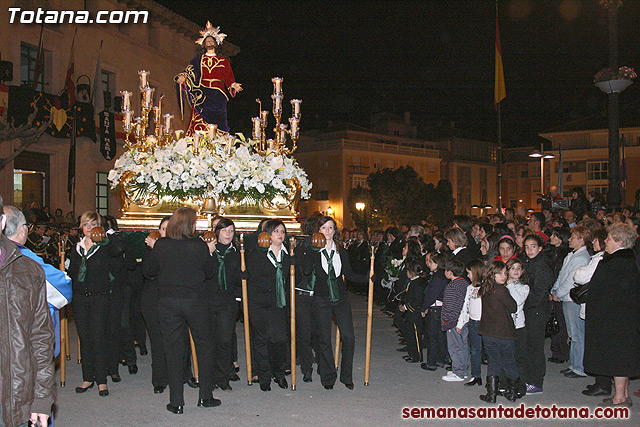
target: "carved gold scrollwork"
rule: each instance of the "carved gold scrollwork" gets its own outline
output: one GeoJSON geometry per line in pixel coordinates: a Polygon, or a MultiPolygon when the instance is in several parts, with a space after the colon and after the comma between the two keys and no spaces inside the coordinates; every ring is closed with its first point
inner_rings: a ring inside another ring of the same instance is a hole
{"type": "Polygon", "coordinates": [[[291,206],[293,211],[297,211],[297,209],[301,194],[301,186],[297,178],[289,179],[284,181],[285,185],[290,189],[286,197],[282,196],[278,196],[270,200],[265,198],[260,201],[262,208],[271,212],[275,212],[288,207],[291,206]]]}

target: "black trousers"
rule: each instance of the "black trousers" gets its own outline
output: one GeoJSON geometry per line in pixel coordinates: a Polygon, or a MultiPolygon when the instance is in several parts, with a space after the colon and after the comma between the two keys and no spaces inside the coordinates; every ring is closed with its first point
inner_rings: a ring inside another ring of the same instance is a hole
{"type": "Polygon", "coordinates": [[[532,384],[538,387],[542,388],[546,369],[546,360],[544,350],[546,325],[550,316],[549,308],[548,304],[541,304],[538,308],[524,311],[526,325],[524,329],[523,345],[525,349],[526,359],[526,374],[520,376],[525,378],[527,384],[532,384]]]}
{"type": "MultiPolygon", "coordinates": [[[[147,333],[142,315],[141,300],[142,293],[144,289],[144,285],[140,283],[136,283],[131,285],[130,309],[129,316],[131,331],[131,335],[141,349],[146,348],[147,333]]],[[[135,268],[141,268],[139,265],[135,268]]]]}
{"type": "Polygon", "coordinates": [[[85,296],[80,293],[75,294],[72,302],[77,330],[80,341],[80,345],[83,380],[89,382],[95,381],[99,384],[107,384],[107,350],[109,346],[107,339],[107,321],[109,314],[109,296],[105,295],[85,296]]]}
{"type": "Polygon", "coordinates": [[[228,383],[231,375],[234,371],[233,360],[233,337],[235,330],[236,318],[238,310],[237,304],[233,295],[226,295],[222,296],[211,294],[208,300],[210,319],[213,334],[214,350],[214,356],[213,383],[219,385],[228,383]]]}
{"type": "MultiPolygon", "coordinates": [[[[158,304],[159,304],[159,292],[157,286],[145,286],[142,291],[140,299],[142,315],[149,333],[149,338],[151,346],[151,350],[152,386],[167,386],[169,382],[168,370],[163,338],[160,327],[158,304]]],[[[192,378],[190,350],[190,341],[188,335],[184,343],[186,350],[184,361],[184,376],[183,383],[192,378]]]]}
{"type": "Polygon", "coordinates": [[[441,314],[442,306],[438,307],[430,307],[425,318],[427,334],[427,365],[432,366],[444,366],[448,350],[447,349],[446,333],[441,330],[441,314]]]}
{"type": "Polygon", "coordinates": [[[563,310],[563,302],[551,301],[549,303],[552,307],[556,315],[559,326],[559,332],[551,336],[551,344],[550,348],[552,353],[552,357],[563,360],[569,360],[570,352],[570,348],[568,342],[568,335],[563,310]]]}
{"type": "Polygon", "coordinates": [[[340,331],[342,343],[342,352],[340,381],[345,384],[353,383],[352,373],[353,367],[353,359],[355,347],[355,340],[351,306],[347,296],[333,302],[328,297],[314,296],[312,307],[313,320],[318,330],[319,348],[317,353],[318,371],[323,385],[333,385],[337,378],[337,370],[335,365],[331,338],[332,326],[332,314],[335,319],[340,331]]]}
{"type": "Polygon", "coordinates": [[[314,358],[313,351],[317,349],[317,335],[316,330],[312,320],[312,311],[313,297],[303,292],[296,294],[296,340],[297,354],[299,358],[301,371],[303,374],[312,373],[313,369],[313,360],[314,358]]]}
{"type": "Polygon", "coordinates": [[[109,346],[107,350],[107,369],[109,375],[118,374],[119,362],[124,361],[126,365],[131,366],[136,364],[137,360],[129,323],[129,314],[130,286],[118,286],[116,291],[112,292],[109,296],[109,304],[110,306],[107,326],[109,346]]]}
{"type": "Polygon", "coordinates": [[[249,307],[252,351],[255,368],[254,375],[256,374],[261,385],[269,385],[272,377],[280,379],[285,378],[286,360],[286,354],[288,349],[287,318],[289,311],[287,307],[280,308],[267,306],[249,301],[249,307]]]}
{"type": "Polygon", "coordinates": [[[195,345],[198,359],[200,375],[199,398],[204,399],[212,398],[213,380],[213,342],[211,328],[209,322],[209,313],[206,299],[184,298],[168,298],[160,297],[159,302],[159,314],[160,328],[163,338],[165,349],[171,350],[166,352],[170,393],[170,404],[175,405],[184,405],[183,389],[184,377],[184,362],[189,353],[184,343],[189,339],[189,331],[190,329],[195,345]]]}
{"type": "Polygon", "coordinates": [[[415,313],[407,312],[400,312],[400,310],[396,310],[393,320],[394,324],[400,331],[407,344],[408,355],[415,361],[422,361],[422,355],[419,337],[422,332],[423,319],[419,312],[415,313]]]}

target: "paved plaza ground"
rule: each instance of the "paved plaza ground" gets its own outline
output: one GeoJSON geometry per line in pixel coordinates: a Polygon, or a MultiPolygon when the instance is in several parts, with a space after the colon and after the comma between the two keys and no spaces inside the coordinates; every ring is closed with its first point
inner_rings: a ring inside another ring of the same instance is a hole
{"type": "MultiPolygon", "coordinates": [[[[70,324],[72,361],[67,363],[67,386],[58,390],[55,426],[61,426],[200,426],[389,426],[431,424],[452,426],[464,423],[478,425],[546,425],[552,422],[559,422],[563,425],[640,425],[640,398],[632,396],[634,403],[628,420],[514,420],[432,420],[428,419],[408,420],[402,418],[402,408],[407,407],[429,407],[436,408],[446,406],[482,408],[497,407],[499,403],[505,407],[516,408],[523,404],[529,407],[541,406],[588,407],[594,411],[601,398],[584,396],[580,393],[593,379],[567,379],[558,372],[567,366],[548,363],[543,395],[525,396],[514,404],[499,396],[496,405],[485,404],[477,397],[484,392],[484,387],[464,387],[462,383],[445,382],[440,378],[447,372],[441,369],[435,372],[424,371],[417,365],[402,361],[402,353],[397,352],[398,340],[390,318],[374,307],[372,356],[370,386],[363,386],[365,358],[366,302],[365,297],[351,294],[356,336],[356,349],[354,363],[354,378],[355,388],[352,392],[339,383],[330,391],[323,388],[315,371],[313,383],[303,383],[299,373],[297,391],[283,390],[272,384],[272,392],[262,392],[258,385],[246,386],[242,324],[238,322],[239,351],[242,382],[232,382],[233,391],[225,392],[215,391],[214,396],[222,400],[220,408],[197,408],[198,391],[185,386],[185,407],[183,416],[171,414],[164,408],[169,399],[168,389],[162,394],[154,394],[151,383],[151,355],[138,357],[138,375],[129,375],[125,366],[121,368],[122,383],[109,383],[110,397],[98,397],[97,387],[84,394],[76,394],[73,388],[81,384],[81,370],[75,359],[75,324],[70,324]]],[[[631,392],[640,388],[640,379],[631,382],[631,392]]]]}

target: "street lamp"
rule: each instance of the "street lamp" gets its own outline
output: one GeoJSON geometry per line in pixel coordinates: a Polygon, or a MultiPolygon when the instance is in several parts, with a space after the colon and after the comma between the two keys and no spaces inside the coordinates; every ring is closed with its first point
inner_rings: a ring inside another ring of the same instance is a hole
{"type": "Polygon", "coordinates": [[[365,208],[365,203],[359,202],[355,204],[356,210],[360,211],[361,213],[365,208]]]}
{"type": "Polygon", "coordinates": [[[327,209],[327,212],[328,216],[333,216],[334,211],[332,207],[331,209],[330,205],[327,209]]]}
{"type": "Polygon", "coordinates": [[[529,155],[529,157],[536,158],[540,158],[540,171],[541,187],[540,192],[544,195],[544,159],[548,159],[555,158],[554,154],[548,153],[544,153],[543,145],[541,142],[541,147],[540,151],[536,150],[529,155]]]}

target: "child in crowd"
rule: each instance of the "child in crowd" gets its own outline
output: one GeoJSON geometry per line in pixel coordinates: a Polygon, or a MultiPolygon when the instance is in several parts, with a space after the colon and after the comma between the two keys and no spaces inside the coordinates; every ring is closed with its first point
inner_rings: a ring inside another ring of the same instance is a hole
{"type": "Polygon", "coordinates": [[[469,282],[465,279],[465,265],[460,261],[453,259],[447,262],[445,269],[445,276],[449,281],[445,289],[443,299],[443,305],[441,314],[442,330],[446,331],[448,351],[452,361],[452,370],[446,375],[441,378],[445,381],[464,381],[468,373],[469,357],[468,349],[467,332],[466,328],[459,333],[456,329],[457,322],[463,306],[469,282]]]}
{"type": "Polygon", "coordinates": [[[486,384],[487,394],[479,396],[481,400],[490,403],[495,403],[498,390],[499,373],[504,370],[508,388],[504,396],[511,401],[516,401],[517,383],[519,376],[515,358],[515,328],[511,313],[517,312],[517,304],[505,286],[507,279],[507,271],[506,264],[501,261],[492,261],[488,267],[485,280],[480,289],[479,294],[482,299],[482,316],[479,330],[487,353],[488,361],[486,384]]]}
{"type": "Polygon", "coordinates": [[[420,309],[426,285],[426,280],[421,260],[413,259],[409,259],[406,264],[406,273],[409,280],[405,288],[397,297],[399,301],[398,312],[394,317],[394,324],[401,332],[403,337],[407,343],[408,356],[404,356],[405,360],[410,363],[416,363],[421,362],[422,358],[421,347],[419,337],[422,332],[422,326],[423,322],[420,309]]]}
{"type": "MultiPolygon", "coordinates": [[[[522,263],[518,258],[508,260],[507,265],[508,277],[506,286],[510,294],[517,304],[517,311],[512,316],[516,331],[515,354],[518,372],[522,374],[525,369],[526,357],[525,359],[524,336],[525,318],[523,308],[526,300],[529,294],[528,277],[524,271],[524,267],[522,263]]],[[[526,387],[525,383],[518,380],[517,383],[516,397],[519,398],[526,394],[526,387]]]]}
{"type": "Polygon", "coordinates": [[[426,370],[435,371],[438,366],[444,367],[447,353],[447,347],[446,334],[442,331],[441,324],[441,320],[442,302],[444,298],[444,291],[448,282],[445,276],[445,269],[446,263],[449,259],[447,255],[443,253],[431,252],[425,256],[426,264],[430,271],[430,276],[428,284],[424,292],[424,296],[421,310],[423,318],[425,317],[427,341],[427,358],[426,362],[421,364],[421,368],[426,370]]]}
{"type": "Polygon", "coordinates": [[[471,360],[471,378],[469,382],[465,383],[465,386],[482,385],[481,374],[482,344],[482,340],[478,332],[482,310],[482,303],[478,292],[484,279],[484,264],[480,259],[476,259],[469,262],[466,267],[467,276],[471,282],[467,289],[464,304],[457,322],[456,331],[460,334],[462,334],[463,329],[467,329],[471,360]]]}

